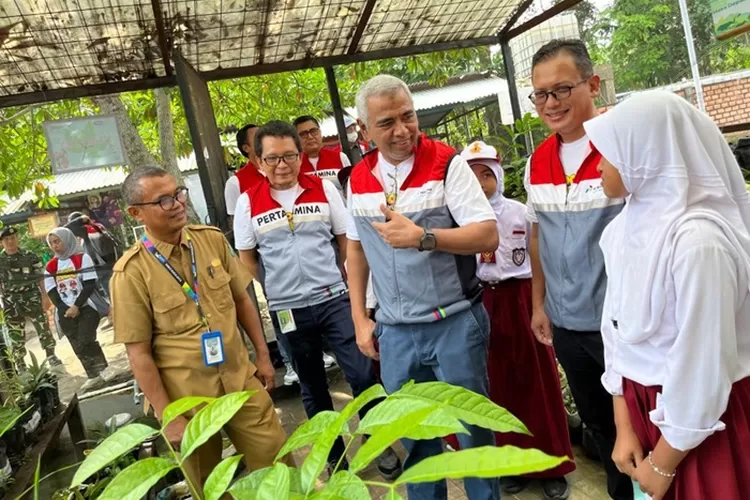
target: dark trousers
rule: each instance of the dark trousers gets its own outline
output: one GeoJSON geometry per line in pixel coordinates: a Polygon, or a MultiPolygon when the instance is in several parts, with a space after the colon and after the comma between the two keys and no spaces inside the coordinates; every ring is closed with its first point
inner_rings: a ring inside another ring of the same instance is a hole
{"type": "Polygon", "coordinates": [[[553,327],[553,342],[556,355],[566,373],[568,382],[580,416],[583,422],[592,432],[597,450],[602,461],[607,475],[607,487],[609,495],[616,500],[633,500],[633,488],[631,479],[618,471],[611,458],[616,436],[612,397],[601,384],[601,377],[604,372],[604,349],[600,331],[582,332],[553,327]]]}
{"type": "Polygon", "coordinates": [[[96,310],[85,304],[80,310],[80,314],[75,318],[66,318],[58,309],[58,318],[60,327],[70,343],[75,353],[85,370],[88,378],[96,378],[108,365],[106,358],[96,338],[100,317],[96,310]]]}
{"type": "MultiPolygon", "coordinates": [[[[288,347],[292,365],[299,377],[304,408],[309,419],[321,411],[334,409],[329,390],[322,354],[325,340],[333,352],[355,397],[376,383],[372,360],[361,353],[357,345],[352,320],[350,303],[348,295],[343,295],[323,303],[308,307],[292,310],[297,329],[281,335],[288,347]]],[[[337,460],[343,455],[345,446],[340,437],[334,445],[329,456],[329,461],[337,460]]],[[[271,316],[276,331],[280,332],[276,311],[271,316]]],[[[376,402],[365,407],[360,413],[361,419],[376,402]]]]}

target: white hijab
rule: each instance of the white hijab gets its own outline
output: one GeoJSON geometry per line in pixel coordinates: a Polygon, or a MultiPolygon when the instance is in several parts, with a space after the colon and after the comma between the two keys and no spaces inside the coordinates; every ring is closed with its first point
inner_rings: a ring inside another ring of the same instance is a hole
{"type": "Polygon", "coordinates": [[[603,233],[600,243],[606,257],[618,252],[622,265],[615,269],[608,269],[609,289],[613,290],[610,319],[618,319],[618,332],[622,342],[633,343],[643,341],[658,331],[666,303],[665,282],[669,274],[676,231],[684,222],[694,219],[708,219],[721,228],[746,264],[746,272],[750,272],[750,200],[741,171],[725,139],[710,118],[683,99],[671,93],[660,91],[638,93],[610,111],[584,124],[588,137],[601,154],[616,167],[630,196],[624,209],[603,233]]]}

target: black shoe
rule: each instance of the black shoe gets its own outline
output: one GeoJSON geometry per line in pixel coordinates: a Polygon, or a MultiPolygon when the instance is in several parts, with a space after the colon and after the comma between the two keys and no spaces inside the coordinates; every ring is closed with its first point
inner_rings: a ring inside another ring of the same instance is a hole
{"type": "Polygon", "coordinates": [[[567,481],[564,476],[559,478],[549,479],[545,479],[541,481],[544,496],[545,500],[564,500],[568,498],[570,493],[570,489],[567,481]]]}
{"type": "Polygon", "coordinates": [[[506,493],[513,494],[518,493],[522,491],[527,487],[531,480],[527,478],[518,476],[520,477],[506,477],[501,479],[503,491],[506,493]]]}
{"type": "Polygon", "coordinates": [[[402,474],[402,464],[400,459],[391,447],[387,447],[376,460],[376,466],[381,476],[385,479],[390,481],[394,481],[402,474]]]}
{"type": "MultiPolygon", "coordinates": [[[[327,467],[327,471],[330,479],[334,474],[334,470],[338,462],[335,460],[328,462],[327,467]]],[[[345,456],[339,465],[338,469],[335,471],[349,470],[349,465],[348,461],[345,456]]]]}

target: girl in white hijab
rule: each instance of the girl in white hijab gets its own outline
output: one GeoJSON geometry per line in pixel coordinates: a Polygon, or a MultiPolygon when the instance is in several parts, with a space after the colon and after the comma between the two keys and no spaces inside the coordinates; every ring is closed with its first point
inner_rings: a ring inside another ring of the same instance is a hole
{"type": "MultiPolygon", "coordinates": [[[[504,175],[496,148],[477,140],[468,145],[461,154],[471,167],[495,213],[500,244],[495,251],[477,255],[477,276],[483,285],[483,303],[489,315],[491,323],[487,367],[489,383],[489,397],[524,422],[533,436],[510,433],[495,433],[496,446],[510,445],[523,448],[537,448],[552,456],[567,456],[570,460],[552,469],[528,476],[503,478],[503,488],[506,493],[514,494],[526,488],[532,479],[539,479],[546,499],[567,499],[570,491],[565,475],[575,470],[568,426],[553,349],[537,341],[531,329],[532,304],[531,287],[531,266],[527,248],[530,228],[526,218],[527,209],[524,204],[504,196],[504,175]]],[[[449,443],[455,448],[459,447],[457,440],[450,438],[449,443]]]]}
{"type": "Polygon", "coordinates": [[[601,382],[614,397],[618,441],[612,456],[619,469],[633,477],[655,500],[719,499],[746,500],[750,494],[750,232],[750,202],[740,168],[720,131],[709,118],[680,97],[664,92],[645,92],[631,97],[613,110],[584,124],[588,137],[604,158],[600,166],[603,190],[608,197],[629,196],[626,207],[604,231],[601,240],[609,279],[602,320],[606,370],[601,382]]]}

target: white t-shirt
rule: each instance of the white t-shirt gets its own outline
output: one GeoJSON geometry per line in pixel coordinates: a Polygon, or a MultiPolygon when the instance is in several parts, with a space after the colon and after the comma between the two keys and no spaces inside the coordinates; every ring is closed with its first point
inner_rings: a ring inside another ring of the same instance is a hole
{"type": "MultiPolygon", "coordinates": [[[[591,151],[590,142],[586,135],[579,140],[569,143],[561,143],[559,153],[560,160],[563,166],[566,178],[576,173],[591,151]]],[[[533,223],[538,223],[538,219],[531,203],[527,199],[527,220],[533,223]]],[[[524,177],[524,186],[527,193],[529,193],[530,187],[530,167],[531,157],[527,162],[524,177]]]]}
{"type": "MultiPolygon", "coordinates": [[[[347,167],[352,165],[347,155],[342,152],[339,152],[342,164],[343,167],[347,167]]],[[[314,169],[317,170],[317,166],[320,158],[318,157],[313,158],[308,156],[308,158],[314,169]]]]}
{"type": "MultiPolygon", "coordinates": [[[[254,230],[253,221],[250,212],[250,200],[247,193],[243,193],[238,200],[233,224],[235,240],[235,245],[238,250],[249,250],[257,247],[257,236],[254,230]]],[[[327,180],[323,180],[323,186],[329,206],[332,231],[333,235],[341,235],[346,233],[347,223],[347,212],[338,190],[333,183],[327,180]]],[[[282,207],[287,212],[292,212],[300,187],[298,185],[287,190],[271,190],[271,195],[282,207]]]]}
{"type": "Polygon", "coordinates": [[[226,183],[224,192],[227,214],[234,216],[236,205],[241,193],[240,191],[239,180],[236,175],[231,175],[226,183]]]}
{"type": "MultiPolygon", "coordinates": [[[[74,305],[83,288],[83,282],[97,279],[93,261],[88,254],[84,254],[82,258],[81,268],[83,272],[77,272],[71,259],[59,259],[56,276],[52,276],[45,269],[45,277],[44,281],[45,289],[47,293],[56,288],[61,299],[69,307],[74,305]]],[[[87,302],[88,306],[95,307],[90,298],[87,302]]]]}
{"type": "MultiPolygon", "coordinates": [[[[472,223],[492,220],[496,220],[495,214],[478,181],[465,159],[455,155],[448,168],[448,172],[445,184],[445,200],[448,208],[453,218],[459,226],[465,226],[472,223]]],[[[394,183],[398,183],[399,189],[414,166],[414,156],[395,166],[386,161],[378,152],[378,162],[372,172],[383,186],[385,192],[392,192],[394,183]]],[[[347,202],[349,214],[347,229],[347,238],[356,241],[360,240],[351,210],[351,185],[347,186],[348,191],[347,202]]]]}

